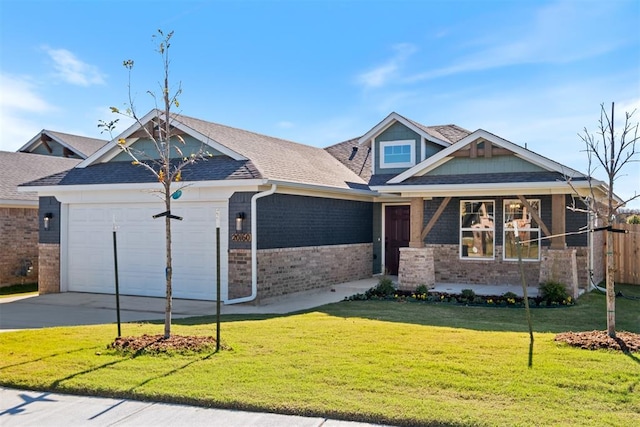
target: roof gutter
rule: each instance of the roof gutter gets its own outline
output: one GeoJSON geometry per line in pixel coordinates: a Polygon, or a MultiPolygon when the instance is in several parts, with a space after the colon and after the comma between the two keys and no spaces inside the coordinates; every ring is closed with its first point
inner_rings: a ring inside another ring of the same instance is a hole
{"type": "Polygon", "coordinates": [[[231,304],[235,304],[249,302],[255,300],[257,296],[257,200],[260,198],[272,195],[277,189],[277,184],[273,183],[271,189],[253,195],[251,199],[251,232],[252,236],[251,241],[251,269],[252,273],[251,280],[251,294],[248,296],[225,301],[226,305],[231,304]]]}

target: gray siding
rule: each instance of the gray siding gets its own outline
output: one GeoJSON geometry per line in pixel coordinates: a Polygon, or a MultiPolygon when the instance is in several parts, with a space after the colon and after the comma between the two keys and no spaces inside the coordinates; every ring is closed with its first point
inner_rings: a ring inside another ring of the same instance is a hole
{"type": "Polygon", "coordinates": [[[373,205],[373,274],[378,274],[382,273],[382,203],[377,203],[373,205]]]}
{"type": "Polygon", "coordinates": [[[39,197],[39,243],[60,244],[60,204],[55,197],[39,197]],[[50,230],[44,230],[44,217],[47,213],[51,213],[53,217],[50,222],[50,230]]]}
{"type": "Polygon", "coordinates": [[[241,233],[251,233],[251,199],[255,192],[236,192],[229,198],[228,223],[228,231],[230,238],[229,245],[229,249],[251,249],[251,242],[237,241],[232,240],[231,236],[237,233],[235,224],[236,216],[240,212],[244,213],[245,218],[243,222],[243,229],[241,233]]]}
{"type": "Polygon", "coordinates": [[[497,156],[489,158],[480,157],[476,158],[455,158],[450,160],[427,174],[428,175],[453,175],[497,173],[543,172],[545,170],[531,163],[514,156],[497,156]]]}
{"type": "MultiPolygon", "coordinates": [[[[172,148],[171,158],[177,159],[201,152],[207,152],[213,155],[220,155],[221,153],[206,145],[200,141],[190,136],[184,135],[182,139],[186,140],[184,145],[175,138],[170,141],[172,145],[177,147],[181,150],[182,155],[172,148]]],[[[138,160],[158,159],[159,157],[155,144],[150,139],[140,139],[133,144],[132,146],[136,153],[138,160]],[[144,153],[144,155],[137,155],[138,152],[144,153]]],[[[112,161],[132,161],[132,157],[123,151],[114,157],[112,161]]]]}
{"type": "Polygon", "coordinates": [[[402,172],[408,168],[390,168],[380,169],[380,155],[379,142],[384,141],[407,140],[414,140],[414,146],[416,157],[416,162],[418,162],[421,157],[421,139],[420,135],[401,124],[396,122],[375,138],[375,142],[373,150],[375,150],[375,157],[374,174],[397,174],[402,172]]]}
{"type": "Polygon", "coordinates": [[[267,249],[346,244],[372,243],[373,217],[373,204],[368,202],[288,195],[275,194],[259,199],[257,204],[258,218],[258,249],[267,249]]]}

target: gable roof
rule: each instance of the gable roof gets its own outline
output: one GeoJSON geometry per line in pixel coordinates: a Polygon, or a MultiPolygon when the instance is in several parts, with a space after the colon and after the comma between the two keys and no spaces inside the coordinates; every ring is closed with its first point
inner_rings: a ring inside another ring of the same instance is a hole
{"type": "Polygon", "coordinates": [[[23,183],[71,169],[78,164],[81,160],[21,152],[10,152],[0,151],[0,168],[3,177],[0,181],[0,206],[32,205],[37,206],[38,195],[34,192],[17,192],[17,186],[23,183]]]}
{"type": "Polygon", "coordinates": [[[469,135],[469,131],[453,124],[433,126],[426,126],[406,118],[395,112],[392,112],[385,118],[370,130],[358,139],[359,144],[369,144],[372,138],[374,138],[394,123],[399,122],[428,140],[444,147],[447,147],[452,144],[469,135]]]}
{"type": "Polygon", "coordinates": [[[108,142],[107,140],[92,138],[44,129],[18,150],[20,152],[31,152],[46,140],[52,140],[63,146],[83,159],[85,159],[94,153],[108,142]]]}
{"type": "MultiPolygon", "coordinates": [[[[266,180],[325,186],[346,189],[367,187],[365,181],[322,148],[314,147],[198,119],[182,115],[176,115],[171,118],[171,125],[211,147],[236,162],[249,161],[256,174],[266,180]]],[[[77,168],[85,168],[107,161],[121,151],[116,142],[121,138],[127,139],[140,129],[140,124],[135,124],[80,164],[77,168]]],[[[154,119],[164,117],[160,110],[153,110],[141,119],[141,124],[145,125],[154,119]]],[[[128,144],[135,143],[132,139],[128,144]]]]}
{"type": "Polygon", "coordinates": [[[430,157],[413,167],[388,180],[388,184],[399,184],[414,176],[421,176],[440,166],[453,158],[452,154],[457,151],[463,149],[473,141],[482,140],[490,141],[494,145],[501,147],[512,152],[515,156],[531,163],[551,172],[555,172],[573,178],[585,178],[585,175],[573,169],[524,148],[484,130],[479,129],[443,150],[430,157]]]}

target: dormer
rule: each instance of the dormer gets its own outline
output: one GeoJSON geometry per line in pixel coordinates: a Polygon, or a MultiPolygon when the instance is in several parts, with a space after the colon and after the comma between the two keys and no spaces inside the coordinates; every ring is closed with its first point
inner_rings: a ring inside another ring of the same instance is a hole
{"type": "Polygon", "coordinates": [[[437,132],[436,128],[424,126],[405,118],[394,112],[392,113],[359,139],[358,144],[369,147],[371,154],[371,161],[372,175],[397,175],[413,167],[429,157],[449,146],[451,142],[437,132]]]}

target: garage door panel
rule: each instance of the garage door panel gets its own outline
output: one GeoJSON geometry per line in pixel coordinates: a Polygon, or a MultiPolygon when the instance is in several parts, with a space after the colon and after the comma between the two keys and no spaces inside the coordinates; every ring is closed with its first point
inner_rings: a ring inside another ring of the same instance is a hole
{"type": "MultiPolygon", "coordinates": [[[[164,210],[162,204],[105,204],[73,205],[69,206],[68,236],[67,240],[68,254],[68,290],[73,291],[114,293],[113,232],[114,217],[117,226],[119,288],[122,294],[165,297],[165,218],[152,219],[152,215],[164,210]]],[[[188,202],[173,208],[171,213],[184,217],[183,221],[172,221],[173,277],[173,296],[177,298],[215,299],[216,256],[215,227],[215,211],[219,208],[221,218],[227,218],[226,203],[214,203],[188,202]]],[[[226,242],[228,238],[226,226],[221,223],[221,267],[226,265],[226,242]]],[[[223,298],[226,293],[227,268],[221,268],[222,276],[223,298]]]]}

